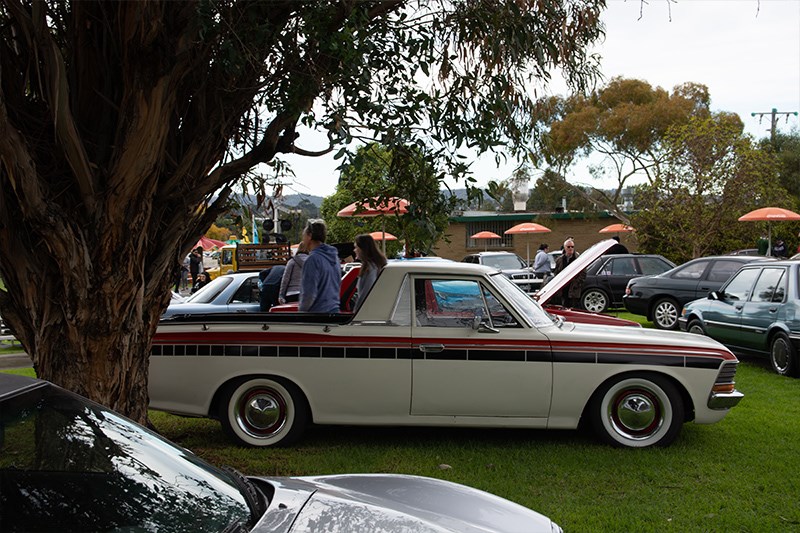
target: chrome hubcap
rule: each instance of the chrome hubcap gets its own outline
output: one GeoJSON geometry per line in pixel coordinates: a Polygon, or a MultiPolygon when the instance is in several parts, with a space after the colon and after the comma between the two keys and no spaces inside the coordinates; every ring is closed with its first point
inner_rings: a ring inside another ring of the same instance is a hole
{"type": "Polygon", "coordinates": [[[642,389],[622,391],[610,406],[610,415],[611,421],[616,431],[627,438],[636,439],[646,438],[656,432],[661,426],[663,422],[663,410],[660,402],[657,397],[650,392],[642,389]]]}
{"type": "Polygon", "coordinates": [[[266,438],[279,432],[286,423],[286,405],[281,395],[270,389],[254,389],[243,395],[237,409],[237,414],[236,418],[239,426],[249,435],[260,438],[266,438]]]}
{"type": "Polygon", "coordinates": [[[772,359],[775,369],[780,373],[785,373],[789,364],[789,351],[784,340],[782,339],[778,339],[773,343],[772,352],[772,359]]]}

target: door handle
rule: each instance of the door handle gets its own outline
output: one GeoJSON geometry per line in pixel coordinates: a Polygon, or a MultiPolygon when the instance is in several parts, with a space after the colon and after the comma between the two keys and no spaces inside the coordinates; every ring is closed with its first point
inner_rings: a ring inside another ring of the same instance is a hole
{"type": "Polygon", "coordinates": [[[736,305],[734,306],[737,311],[741,311],[743,307],[743,305],[736,305]]]}
{"type": "Polygon", "coordinates": [[[438,353],[444,351],[444,345],[440,344],[422,344],[418,347],[422,352],[431,353],[438,353]]]}
{"type": "Polygon", "coordinates": [[[777,310],[777,308],[775,307],[771,307],[773,308],[769,308],[769,312],[771,313],[775,313],[777,310]]]}

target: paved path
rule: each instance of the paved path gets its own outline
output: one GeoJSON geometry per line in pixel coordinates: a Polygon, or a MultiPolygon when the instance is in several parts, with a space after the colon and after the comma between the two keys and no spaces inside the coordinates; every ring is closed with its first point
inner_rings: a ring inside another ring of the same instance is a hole
{"type": "Polygon", "coordinates": [[[0,355],[0,369],[23,368],[30,367],[32,366],[32,362],[29,356],[23,352],[18,352],[20,353],[4,354],[0,355]]]}

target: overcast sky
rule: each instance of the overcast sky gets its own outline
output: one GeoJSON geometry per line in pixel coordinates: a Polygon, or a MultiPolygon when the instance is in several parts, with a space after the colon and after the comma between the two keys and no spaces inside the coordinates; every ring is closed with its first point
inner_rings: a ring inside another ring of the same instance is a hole
{"type": "MultiPolygon", "coordinates": [[[[602,57],[601,69],[606,80],[616,76],[641,79],[669,90],[683,82],[697,82],[709,86],[713,110],[734,111],[743,119],[747,132],[758,138],[769,136],[770,118],[751,118],[752,112],[769,112],[774,108],[786,112],[800,111],[800,0],[677,0],[648,0],[640,17],[640,0],[607,0],[608,7],[603,16],[607,36],[596,50],[602,57]]],[[[297,183],[285,185],[284,194],[296,193],[326,196],[335,192],[338,176],[332,156],[311,159],[299,157],[286,158],[297,174],[297,183]]],[[[508,178],[513,167],[495,168],[493,158],[483,157],[476,164],[478,184],[508,178]]],[[[780,118],[778,125],[779,132],[798,126],[798,117],[780,118]]],[[[554,84],[549,92],[564,94],[564,88],[554,84]]],[[[590,182],[588,177],[575,176],[575,181],[590,182]]]]}

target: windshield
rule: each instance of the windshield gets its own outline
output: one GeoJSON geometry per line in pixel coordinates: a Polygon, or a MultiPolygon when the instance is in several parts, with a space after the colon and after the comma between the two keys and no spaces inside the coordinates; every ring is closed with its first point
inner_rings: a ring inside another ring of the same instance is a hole
{"type": "Polygon", "coordinates": [[[211,281],[208,285],[203,287],[186,299],[184,303],[209,303],[215,299],[233,280],[233,278],[229,276],[221,276],[211,281]]]}
{"type": "Polygon", "coordinates": [[[490,255],[481,257],[484,265],[496,268],[502,270],[521,269],[525,266],[521,259],[515,255],[511,254],[504,254],[500,255],[490,255]]]}
{"type": "Polygon", "coordinates": [[[501,274],[497,273],[492,275],[492,279],[498,287],[503,295],[535,326],[539,327],[553,325],[554,323],[550,315],[543,309],[539,303],[534,300],[519,287],[508,278],[501,274]]]}
{"type": "Polygon", "coordinates": [[[222,532],[230,523],[250,522],[250,512],[247,502],[228,474],[207,464],[189,452],[175,446],[153,433],[113,412],[52,386],[39,388],[3,402],[0,412],[0,513],[4,531],[83,531],[222,532]]]}

